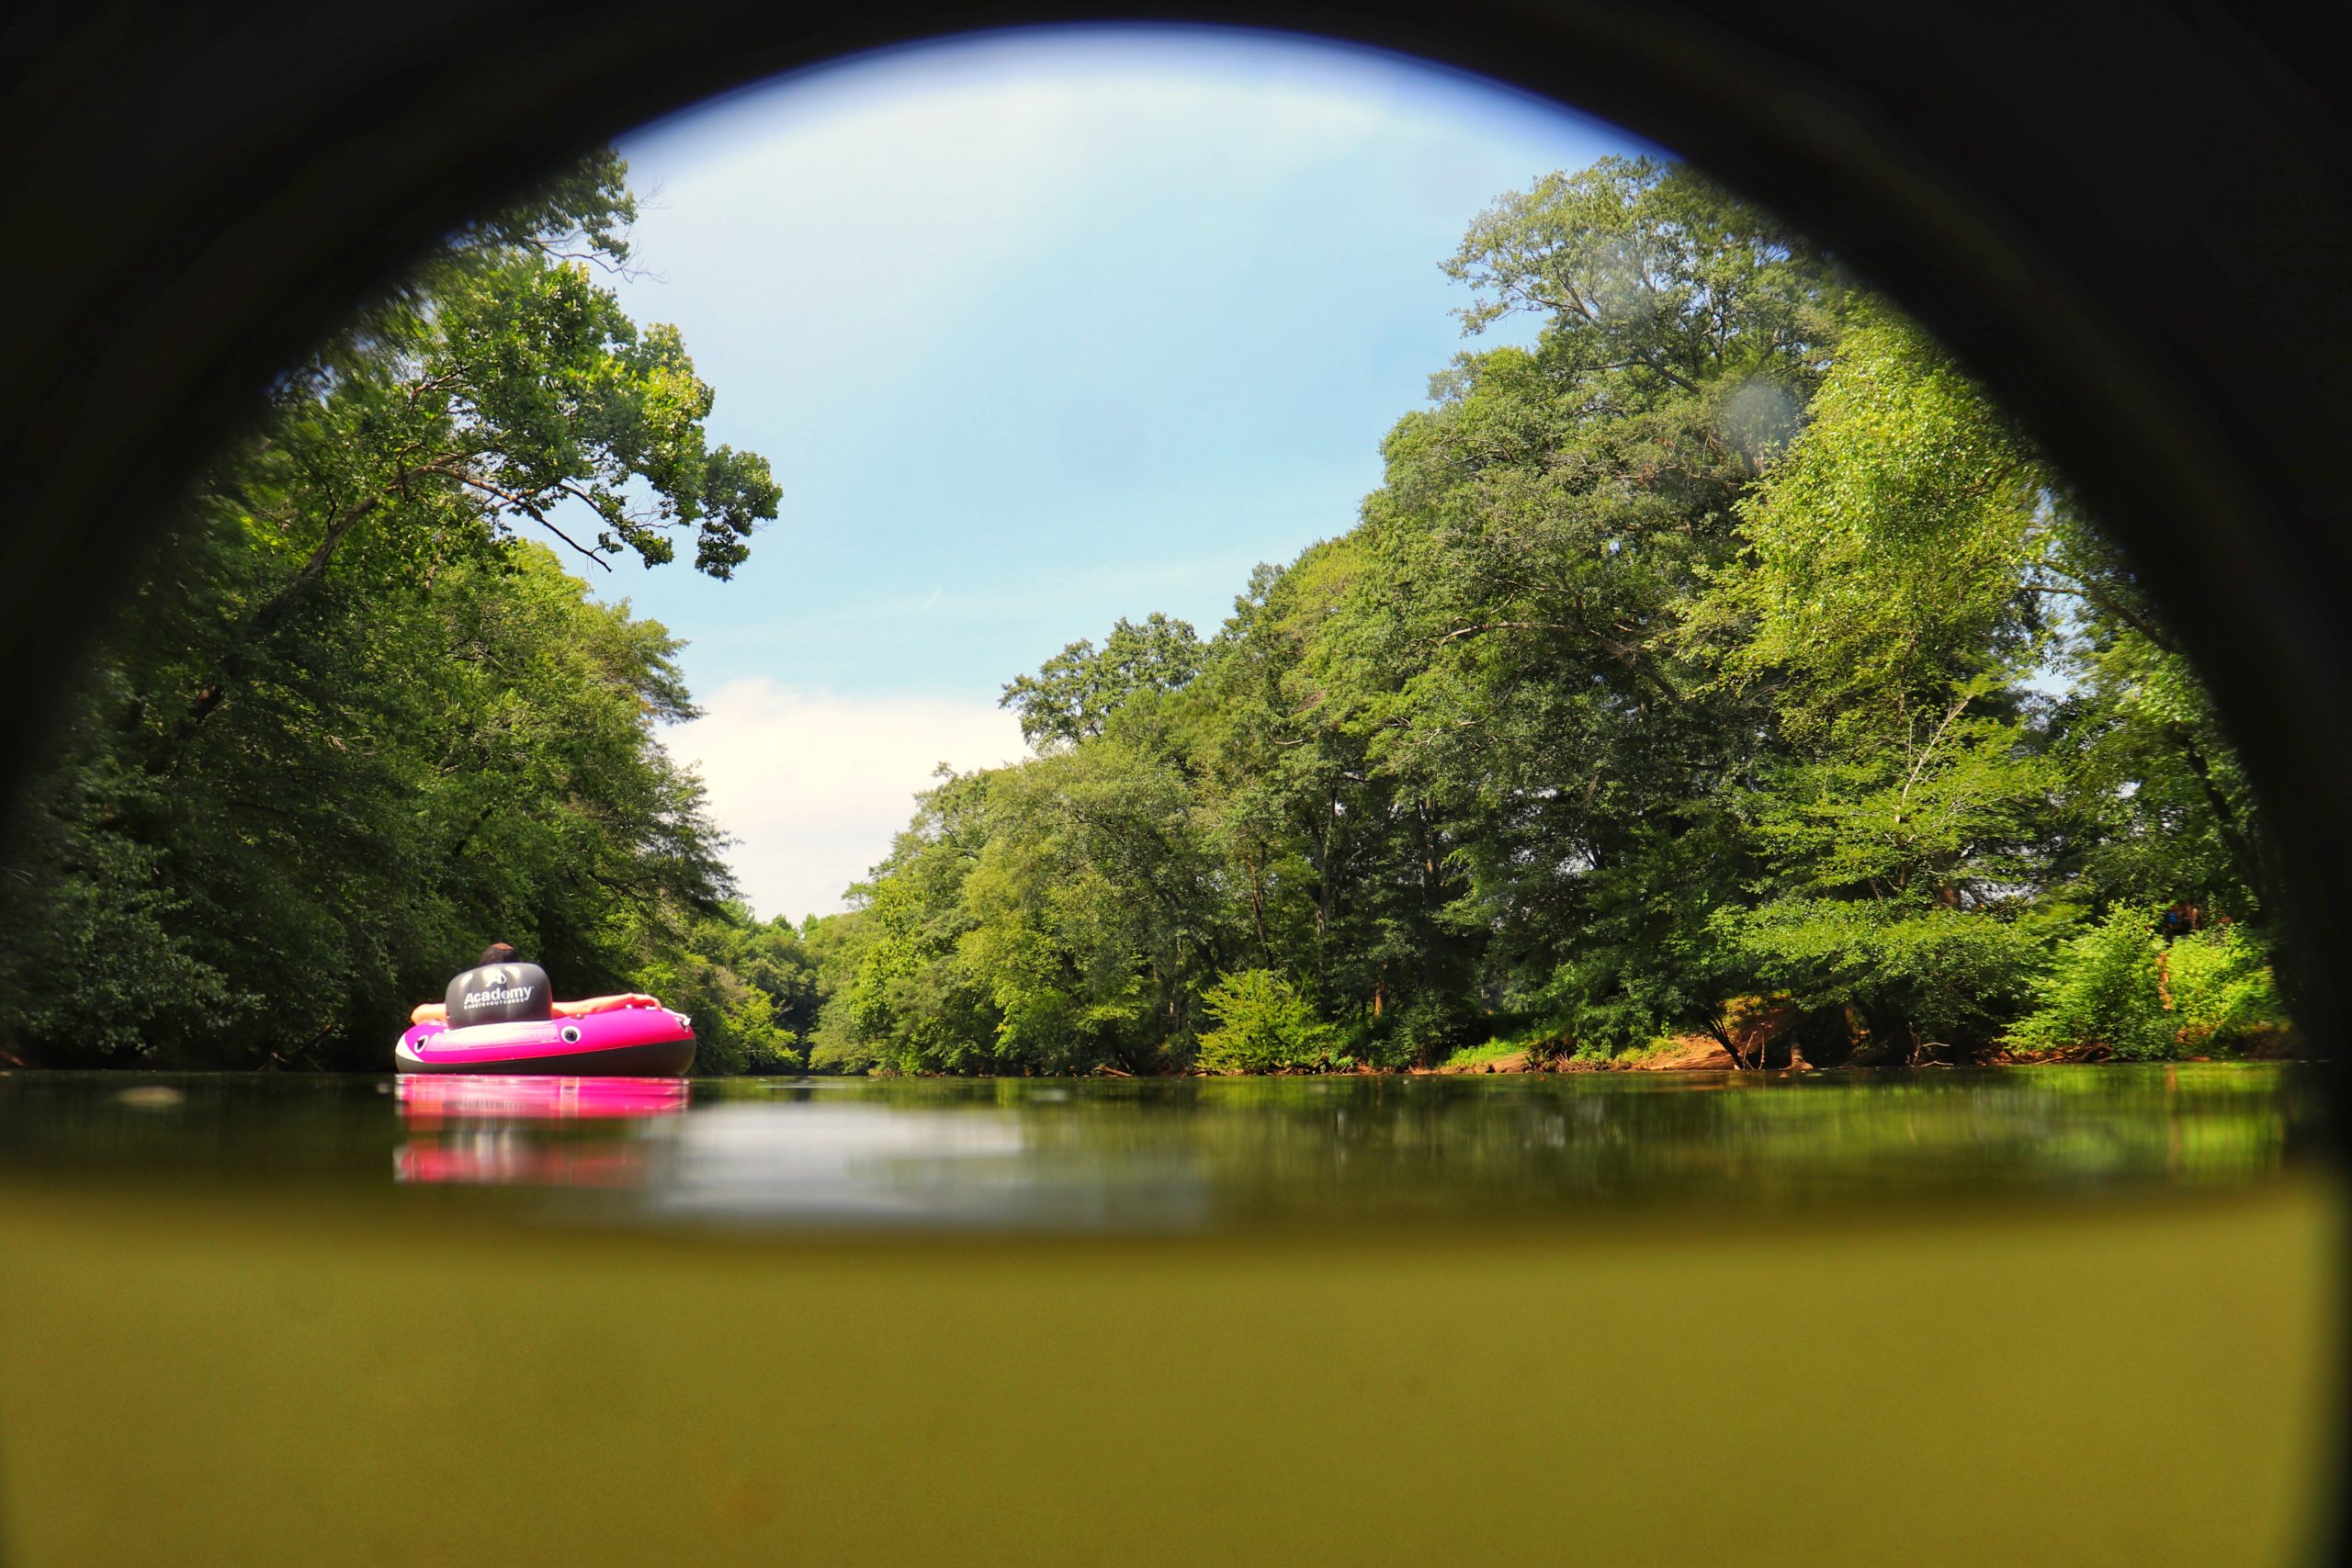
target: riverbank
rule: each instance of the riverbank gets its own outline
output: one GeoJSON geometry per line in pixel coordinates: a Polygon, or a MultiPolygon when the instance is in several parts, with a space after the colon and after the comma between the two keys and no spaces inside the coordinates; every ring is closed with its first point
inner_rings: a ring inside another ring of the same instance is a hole
{"type": "MultiPolygon", "coordinates": [[[[1695,1033],[1667,1038],[1650,1048],[1607,1058],[1565,1055],[1544,1058],[1531,1047],[1497,1045],[1465,1050],[1433,1066],[1406,1070],[1418,1077],[1556,1072],[1676,1072],[1752,1070],[1759,1065],[1755,1053],[1743,1062],[1715,1038],[1695,1033]]],[[[2105,1044],[2093,1043],[2038,1051],[2007,1048],[1961,1063],[1937,1058],[1939,1065],[2005,1066],[2086,1065],[2118,1060],[2115,1053],[2105,1044]]],[[[2294,1060],[2306,1055],[2301,1041],[2290,1032],[2280,1032],[2245,1042],[2242,1048],[2222,1055],[2191,1055],[2170,1059],[2189,1062],[2294,1060]]],[[[1807,1061],[1800,1049],[1767,1055],[1762,1066],[1780,1070],[1814,1071],[1820,1066],[1807,1061]]],[[[1839,1065],[1907,1066],[1900,1061],[1839,1065]]]]}
{"type": "Polygon", "coordinates": [[[1411,1071],[1427,1077],[1497,1073],[1634,1071],[1699,1071],[1735,1070],[1741,1066],[1721,1043],[1702,1034],[1673,1038],[1649,1050],[1605,1059],[1571,1056],[1539,1059],[1531,1049],[1521,1048],[1492,1055],[1480,1052],[1459,1053],[1442,1064],[1411,1071]]]}

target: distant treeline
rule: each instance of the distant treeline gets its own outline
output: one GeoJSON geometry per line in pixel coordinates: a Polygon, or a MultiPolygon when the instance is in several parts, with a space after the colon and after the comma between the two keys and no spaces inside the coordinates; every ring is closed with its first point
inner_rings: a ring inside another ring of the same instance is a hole
{"type": "Polygon", "coordinates": [[[2027,437],[1919,332],[1779,223],[1679,166],[1612,158],[1504,198],[1476,220],[1446,270],[1473,289],[1470,333],[1521,311],[1541,319],[1538,345],[1463,354],[1385,441],[1386,477],[1351,531],[1255,575],[1214,637],[1159,615],[1071,647],[1005,689],[1037,756],[1017,766],[944,778],[827,940],[815,1066],[910,1071],[1249,1070],[1422,1064],[1501,1038],[1543,1055],[1618,1055],[1679,1034],[1713,1034],[1747,1062],[1949,1059],[2004,1050],[2147,1056],[2229,1052],[2278,1037],[2286,1021],[2265,957],[2263,827],[2205,694],[2132,573],[2027,437]]]}
{"type": "Polygon", "coordinates": [[[2130,571],[2029,440],[1915,329],[1778,223],[1675,165],[1612,159],[1507,197],[1478,218],[1446,269],[1473,290],[1468,329],[1532,312],[1538,345],[1463,354],[1386,439],[1386,479],[1351,530],[1255,575],[1213,637],[1159,614],[1069,648],[1005,689],[1036,755],[1017,766],[942,778],[846,914],[791,927],[735,904],[698,784],[661,749],[657,726],[693,713],[664,628],[592,601],[558,550],[665,561],[684,536],[700,570],[727,577],[779,498],[763,460],[705,444],[711,398],[673,330],[630,323],[598,273],[628,265],[624,171],[605,154],[525,209],[467,231],[277,386],[263,424],[219,458],[96,659],[87,693],[0,865],[0,1055],[18,1062],[379,1067],[405,1012],[494,936],[520,944],[571,992],[646,988],[695,1015],[707,1069],[941,1072],[1230,1071],[1426,1064],[1499,1039],[1543,1055],[1623,1055],[1673,1035],[1713,1034],[1747,1062],[1946,1059],[1999,1050],[2218,1055],[2278,1039],[2287,1025],[2266,958],[2264,829],[2206,696],[2130,571]]]}

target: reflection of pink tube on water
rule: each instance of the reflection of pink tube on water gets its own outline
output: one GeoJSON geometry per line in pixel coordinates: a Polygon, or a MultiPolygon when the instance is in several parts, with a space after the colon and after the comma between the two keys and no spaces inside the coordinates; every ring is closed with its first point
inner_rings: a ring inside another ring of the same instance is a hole
{"type": "Polygon", "coordinates": [[[674,1116],[685,1111],[691,1090],[679,1079],[564,1077],[409,1075],[398,1079],[395,1092],[411,1138],[395,1151],[395,1178],[403,1183],[619,1188],[640,1186],[648,1177],[650,1144],[623,1124],[627,1120],[674,1116]],[[578,1120],[604,1122],[608,1126],[566,1134],[541,1124],[578,1120]]]}
{"type": "Polygon", "coordinates": [[[561,1120],[667,1115],[682,1112],[689,1102],[690,1086],[682,1079],[615,1077],[435,1075],[403,1075],[396,1080],[396,1092],[404,1119],[413,1124],[443,1118],[473,1119],[561,1120]]]}
{"type": "Polygon", "coordinates": [[[534,1146],[494,1136],[469,1137],[447,1143],[419,1141],[401,1145],[395,1154],[395,1179],[403,1183],[472,1185],[514,1185],[625,1189],[643,1185],[649,1156],[644,1145],[634,1143],[589,1146],[534,1146]]]}

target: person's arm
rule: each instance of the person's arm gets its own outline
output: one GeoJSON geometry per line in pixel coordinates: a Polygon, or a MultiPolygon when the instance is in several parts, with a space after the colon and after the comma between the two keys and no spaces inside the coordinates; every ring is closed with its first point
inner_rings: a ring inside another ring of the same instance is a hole
{"type": "Polygon", "coordinates": [[[569,1001],[556,1001],[551,1006],[556,1017],[577,1018],[620,1010],[660,1006],[658,999],[649,995],[639,993],[629,993],[569,1001]]]}

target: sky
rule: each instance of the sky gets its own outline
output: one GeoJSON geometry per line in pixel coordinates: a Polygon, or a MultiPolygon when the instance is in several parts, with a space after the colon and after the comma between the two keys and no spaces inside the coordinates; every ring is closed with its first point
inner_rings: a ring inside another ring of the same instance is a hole
{"type": "MultiPolygon", "coordinates": [[[[1451,312],[1468,299],[1438,268],[1482,207],[1548,172],[1654,149],[1615,128],[1479,79],[1375,51],[1266,33],[1110,27],[992,34],[866,55],[744,89],[621,140],[643,208],[633,239],[642,273],[616,284],[636,320],[675,323],[716,399],[710,438],[766,455],[784,490],[781,513],[729,582],[625,563],[594,585],[688,638],[683,668],[706,716],[664,734],[673,753],[700,767],[743,892],[760,916],[827,914],[885,853],[936,765],[996,766],[1023,753],[1001,686],[1074,641],[1159,609],[1214,632],[1253,567],[1346,530],[1380,477],[1379,441],[1464,344],[1451,312]]],[[[1489,330],[1486,342],[1526,338],[1530,324],[1489,330]]]]}

